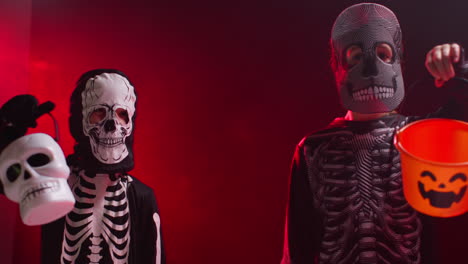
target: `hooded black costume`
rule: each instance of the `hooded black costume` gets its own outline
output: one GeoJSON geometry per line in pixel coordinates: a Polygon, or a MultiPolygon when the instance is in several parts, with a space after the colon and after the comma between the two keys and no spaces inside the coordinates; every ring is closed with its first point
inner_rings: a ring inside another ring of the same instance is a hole
{"type": "Polygon", "coordinates": [[[166,263],[162,244],[159,213],[152,189],[126,173],[134,167],[132,144],[135,113],[136,96],[133,86],[124,74],[116,70],[101,69],[87,72],[81,76],[71,98],[71,107],[70,126],[71,132],[76,141],[75,152],[67,158],[72,171],[69,180],[69,184],[77,201],[73,210],[65,217],[42,227],[42,263],[128,263],[132,264],[155,263],[166,263]]]}

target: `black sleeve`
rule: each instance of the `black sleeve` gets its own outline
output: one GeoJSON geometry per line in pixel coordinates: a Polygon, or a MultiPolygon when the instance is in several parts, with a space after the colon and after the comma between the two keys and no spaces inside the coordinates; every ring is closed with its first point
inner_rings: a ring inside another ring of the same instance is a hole
{"type": "Polygon", "coordinates": [[[53,222],[46,224],[41,227],[41,264],[57,264],[61,263],[62,242],[63,238],[63,233],[65,222],[65,216],[53,222]]]}
{"type": "Polygon", "coordinates": [[[153,231],[155,235],[152,239],[151,243],[153,244],[155,248],[154,250],[155,254],[154,255],[155,261],[151,263],[162,264],[166,264],[164,246],[162,238],[161,225],[161,221],[159,209],[157,205],[156,198],[153,191],[151,191],[150,197],[148,197],[151,202],[147,204],[151,205],[147,212],[151,212],[151,217],[153,221],[151,222],[153,231]]]}
{"type": "Polygon", "coordinates": [[[152,189],[137,180],[134,179],[133,186],[132,199],[135,202],[131,202],[132,212],[132,222],[131,227],[133,231],[131,231],[134,241],[131,241],[132,263],[145,264],[166,264],[164,250],[161,232],[161,224],[159,211],[154,193],[152,189]]]}
{"type": "Polygon", "coordinates": [[[291,167],[291,173],[289,187],[289,200],[286,217],[284,247],[282,264],[312,264],[317,259],[321,240],[321,226],[317,210],[314,209],[312,192],[308,181],[307,172],[307,166],[304,157],[304,148],[302,144],[298,144],[291,167]]]}
{"type": "Polygon", "coordinates": [[[468,121],[468,80],[464,78],[459,77],[455,77],[446,83],[441,89],[446,89],[449,94],[449,98],[447,103],[443,106],[436,112],[427,116],[430,118],[437,117],[455,119],[464,121],[468,121]]]}

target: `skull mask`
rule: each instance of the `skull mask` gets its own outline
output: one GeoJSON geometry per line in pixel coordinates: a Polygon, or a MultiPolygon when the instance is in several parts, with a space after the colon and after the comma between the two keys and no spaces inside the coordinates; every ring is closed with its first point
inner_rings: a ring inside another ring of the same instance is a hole
{"type": "Polygon", "coordinates": [[[97,160],[104,164],[115,164],[121,162],[130,154],[126,144],[126,138],[132,134],[133,126],[132,118],[135,112],[135,108],[136,96],[133,87],[124,76],[114,73],[103,73],[89,79],[86,83],[85,89],[82,93],[82,112],[83,116],[82,123],[84,135],[88,137],[92,153],[97,160]]]}
{"type": "Polygon", "coordinates": [[[370,3],[363,3],[354,5],[344,10],[338,17],[333,26],[331,40],[332,49],[334,54],[332,58],[336,66],[335,73],[338,90],[342,104],[346,109],[356,112],[365,114],[387,112],[395,110],[404,98],[404,86],[400,62],[401,58],[401,32],[398,20],[391,10],[381,5],[370,3]],[[347,49],[352,46],[358,46],[362,51],[362,58],[358,64],[351,67],[347,66],[345,61],[347,49]],[[377,47],[383,44],[392,49],[393,56],[390,62],[385,62],[380,59],[376,51],[377,47]]]}
{"type": "Polygon", "coordinates": [[[66,163],[64,155],[59,145],[48,135],[39,133],[24,136],[12,142],[4,149],[0,155],[0,179],[4,187],[5,195],[12,201],[19,203],[22,221],[27,225],[41,225],[55,220],[65,215],[73,208],[75,201],[72,193],[67,182],[70,170],[66,163]]]}

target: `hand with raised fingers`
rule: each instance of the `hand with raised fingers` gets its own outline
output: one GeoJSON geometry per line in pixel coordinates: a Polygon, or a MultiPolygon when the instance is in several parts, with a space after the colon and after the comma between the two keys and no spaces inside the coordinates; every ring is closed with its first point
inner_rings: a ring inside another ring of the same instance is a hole
{"type": "Polygon", "coordinates": [[[454,77],[456,73],[454,65],[460,61],[461,53],[461,49],[460,45],[456,43],[446,44],[436,46],[427,53],[426,58],[425,65],[427,69],[430,73],[435,79],[435,86],[440,87],[447,81],[454,77]]]}

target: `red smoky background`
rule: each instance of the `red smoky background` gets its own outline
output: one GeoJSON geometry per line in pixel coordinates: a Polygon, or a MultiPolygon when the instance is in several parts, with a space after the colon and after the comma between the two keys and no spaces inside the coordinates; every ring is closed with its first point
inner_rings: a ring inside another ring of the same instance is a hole
{"type": "MultiPolygon", "coordinates": [[[[61,133],[60,144],[66,154],[71,154],[74,143],[68,129],[69,99],[78,77],[87,70],[98,68],[116,68],[126,73],[134,84],[138,95],[135,146],[136,167],[131,173],[154,189],[160,207],[164,240],[168,264],[260,264],[279,263],[282,253],[284,219],[288,192],[288,178],[290,162],[296,144],[306,135],[325,126],[335,117],[344,114],[339,103],[329,62],[329,32],[336,16],[346,7],[359,1],[298,1],[275,0],[201,1],[17,0],[0,2],[0,104],[4,103],[14,95],[28,93],[35,95],[41,102],[49,100],[57,104],[53,114],[59,122],[61,133]]],[[[440,1],[378,1],[392,9],[400,19],[405,47],[404,75],[408,96],[403,113],[421,114],[434,110],[440,97],[424,67],[425,53],[437,44],[456,41],[463,45],[468,39],[465,1],[458,0],[449,5],[440,1]]],[[[0,252],[2,263],[39,263],[40,227],[25,227],[20,220],[17,205],[2,196],[0,202],[0,252]]],[[[434,238],[446,263],[457,263],[455,251],[465,248],[467,228],[455,230],[460,218],[434,221],[434,227],[439,235],[434,238]]],[[[43,116],[36,131],[54,134],[52,120],[43,116]]]]}

